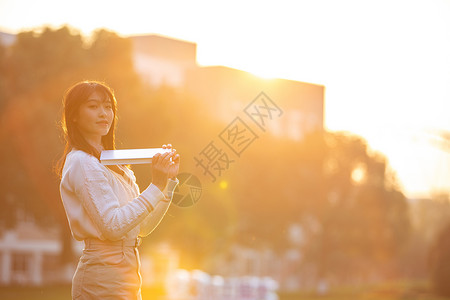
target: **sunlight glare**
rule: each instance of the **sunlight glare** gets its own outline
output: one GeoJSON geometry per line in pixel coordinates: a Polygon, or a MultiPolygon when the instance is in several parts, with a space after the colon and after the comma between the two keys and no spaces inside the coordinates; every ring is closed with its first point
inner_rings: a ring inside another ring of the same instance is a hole
{"type": "Polygon", "coordinates": [[[221,180],[219,184],[219,187],[223,190],[227,189],[228,185],[228,182],[224,180],[221,180]]]}

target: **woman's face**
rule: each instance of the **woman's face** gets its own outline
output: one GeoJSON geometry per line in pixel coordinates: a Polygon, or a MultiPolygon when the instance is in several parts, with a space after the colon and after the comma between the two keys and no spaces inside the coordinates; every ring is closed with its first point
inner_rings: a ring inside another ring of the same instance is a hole
{"type": "Polygon", "coordinates": [[[77,118],[74,120],[83,135],[88,140],[100,142],[102,136],[105,136],[109,132],[114,116],[111,100],[109,98],[105,98],[101,93],[95,92],[90,95],[90,97],[83,103],[82,103],[79,109],[77,118]]]}

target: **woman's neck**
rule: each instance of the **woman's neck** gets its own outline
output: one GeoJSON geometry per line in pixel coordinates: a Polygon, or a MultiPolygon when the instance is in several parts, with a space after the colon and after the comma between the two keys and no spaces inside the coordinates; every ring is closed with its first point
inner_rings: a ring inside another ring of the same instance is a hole
{"type": "Polygon", "coordinates": [[[104,148],[101,140],[101,136],[100,138],[96,137],[91,137],[85,136],[86,141],[93,147],[100,152],[105,149],[104,148]]]}

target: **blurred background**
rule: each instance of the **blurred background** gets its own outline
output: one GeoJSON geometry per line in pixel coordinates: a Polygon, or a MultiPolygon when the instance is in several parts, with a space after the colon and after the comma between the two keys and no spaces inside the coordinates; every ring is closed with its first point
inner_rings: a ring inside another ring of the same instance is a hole
{"type": "MultiPolygon", "coordinates": [[[[0,192],[0,299],[70,299],[70,282],[83,246],[72,238],[59,194],[59,180],[53,169],[64,149],[60,125],[63,93],[73,83],[88,79],[104,81],[114,89],[118,102],[117,149],[150,148],[171,142],[182,156],[182,173],[196,176],[201,184],[200,198],[188,182],[179,187],[178,195],[190,195],[192,202],[172,206],[158,228],[140,245],[144,299],[444,299],[450,296],[450,122],[448,116],[450,89],[450,1],[259,1],[212,3],[205,1],[181,2],[121,1],[35,2],[0,0],[0,192]]],[[[149,165],[132,165],[141,190],[151,182],[149,165]]]]}

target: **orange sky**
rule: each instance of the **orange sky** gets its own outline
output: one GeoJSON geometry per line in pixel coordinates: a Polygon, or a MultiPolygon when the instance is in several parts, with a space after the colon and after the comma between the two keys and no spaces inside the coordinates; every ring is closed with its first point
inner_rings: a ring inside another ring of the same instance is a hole
{"type": "Polygon", "coordinates": [[[46,24],[54,26],[68,24],[88,34],[95,28],[106,27],[123,35],[155,33],[195,42],[198,46],[198,60],[201,65],[224,65],[252,72],[265,77],[278,77],[326,85],[325,124],[328,129],[349,131],[364,137],[372,148],[385,154],[396,172],[408,196],[423,196],[441,190],[450,191],[450,154],[440,150],[429,141],[434,137],[429,133],[441,130],[450,131],[450,48],[450,0],[392,0],[366,1],[362,0],[268,1],[225,1],[221,2],[205,1],[153,1],[141,0],[119,1],[104,0],[92,1],[48,1],[0,0],[0,31],[15,32],[46,24]]]}

